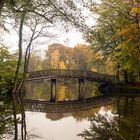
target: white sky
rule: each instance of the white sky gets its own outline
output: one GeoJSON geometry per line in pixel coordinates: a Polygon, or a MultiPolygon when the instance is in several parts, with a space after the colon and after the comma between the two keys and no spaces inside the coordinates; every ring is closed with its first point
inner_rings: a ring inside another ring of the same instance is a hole
{"type": "MultiPolygon", "coordinates": [[[[38,51],[42,52],[47,49],[47,46],[54,43],[58,43],[66,45],[70,47],[73,47],[79,43],[86,43],[86,42],[83,38],[81,33],[74,28],[70,28],[72,29],[68,32],[63,31],[65,30],[64,28],[58,25],[59,26],[51,29],[49,30],[53,32],[56,34],[55,38],[48,39],[44,38],[40,38],[34,41],[33,46],[34,49],[38,51]],[[44,42],[45,43],[40,43],[40,42],[44,42]]],[[[13,31],[9,25],[6,27],[10,28],[10,33],[5,33],[3,36],[4,44],[9,47],[9,50],[13,52],[13,51],[18,50],[18,37],[17,33],[14,30],[13,31]]],[[[82,11],[86,14],[85,15],[89,17],[85,22],[88,26],[92,26],[95,25],[95,20],[93,16],[90,12],[90,11],[86,9],[86,10],[82,11]]],[[[28,31],[24,31],[27,35],[28,37],[28,31]]]]}
{"type": "MultiPolygon", "coordinates": [[[[83,39],[82,35],[83,34],[79,32],[74,29],[72,30],[71,31],[66,33],[67,32],[63,32],[58,30],[57,32],[55,31],[57,35],[56,37],[48,40],[49,39],[45,40],[44,38],[39,38],[40,42],[39,44],[37,40],[33,43],[33,45],[35,50],[42,50],[42,51],[47,49],[47,46],[54,43],[58,43],[66,45],[70,47],[74,47],[76,44],[81,43],[85,43],[87,42],[83,39]],[[45,43],[40,43],[43,42],[45,43]]],[[[8,47],[10,51],[14,51],[18,49],[18,37],[17,32],[16,34],[13,30],[11,33],[5,33],[5,35],[3,37],[3,41],[6,46],[8,46],[8,47]]]]}

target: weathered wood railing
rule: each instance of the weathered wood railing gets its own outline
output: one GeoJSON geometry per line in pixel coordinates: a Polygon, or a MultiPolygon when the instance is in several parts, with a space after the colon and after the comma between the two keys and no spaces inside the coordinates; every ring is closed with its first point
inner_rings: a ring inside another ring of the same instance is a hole
{"type": "Polygon", "coordinates": [[[102,82],[105,82],[114,83],[118,81],[116,76],[105,74],[103,74],[91,71],[85,70],[72,70],[56,69],[49,69],[51,70],[46,70],[36,71],[28,72],[28,79],[29,81],[34,80],[42,79],[57,78],[55,77],[60,78],[82,78],[86,79],[91,80],[102,82]]]}

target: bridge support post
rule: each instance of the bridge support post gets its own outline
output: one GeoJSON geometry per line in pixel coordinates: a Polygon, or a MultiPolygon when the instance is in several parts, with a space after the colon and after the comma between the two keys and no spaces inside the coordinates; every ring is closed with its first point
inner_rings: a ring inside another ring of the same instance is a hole
{"type": "Polygon", "coordinates": [[[56,102],[56,79],[51,79],[51,95],[50,102],[56,102]]]}
{"type": "Polygon", "coordinates": [[[84,89],[84,85],[85,81],[84,79],[78,79],[78,100],[84,100],[85,96],[84,91],[85,93],[84,89]]]}

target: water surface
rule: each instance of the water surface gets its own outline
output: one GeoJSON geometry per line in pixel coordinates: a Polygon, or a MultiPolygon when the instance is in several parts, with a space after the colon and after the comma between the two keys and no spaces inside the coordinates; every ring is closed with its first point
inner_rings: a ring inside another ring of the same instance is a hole
{"type": "Polygon", "coordinates": [[[88,129],[90,124],[90,122],[85,119],[81,121],[78,122],[71,116],[66,117],[59,120],[53,121],[45,117],[45,113],[30,112],[26,112],[26,114],[27,126],[30,137],[30,139],[35,140],[82,140],[82,138],[76,135],[78,134],[85,129],[88,129]]]}

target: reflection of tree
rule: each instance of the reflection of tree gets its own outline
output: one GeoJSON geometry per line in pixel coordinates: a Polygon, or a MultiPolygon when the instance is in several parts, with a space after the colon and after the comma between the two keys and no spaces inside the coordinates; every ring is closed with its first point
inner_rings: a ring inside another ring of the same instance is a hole
{"type": "Polygon", "coordinates": [[[49,82],[44,80],[45,81],[40,81],[28,82],[28,84],[26,84],[25,89],[26,87],[26,91],[25,98],[30,99],[38,99],[45,100],[49,100],[50,96],[50,84],[49,82]]]}
{"type": "MultiPolygon", "coordinates": [[[[120,114],[120,116],[116,116],[111,113],[107,113],[101,114],[99,113],[94,116],[90,117],[89,120],[91,124],[89,130],[84,130],[82,133],[78,134],[78,135],[82,137],[86,140],[94,140],[92,139],[99,140],[139,140],[140,138],[140,104],[135,104],[135,105],[132,112],[132,109],[130,114],[130,112],[127,114],[123,115],[121,111],[120,114]]],[[[126,104],[125,102],[124,106],[126,104]]]]}
{"type": "MultiPolygon", "coordinates": [[[[6,103],[8,102],[4,100],[1,102],[0,100],[0,139],[4,139],[4,135],[3,135],[4,133],[6,137],[6,134],[12,134],[13,130],[13,126],[12,111],[11,104],[8,103],[10,102],[6,103]]],[[[1,97],[0,99],[1,101],[1,97]]]]}
{"type": "Polygon", "coordinates": [[[79,111],[73,112],[70,114],[75,118],[77,122],[80,121],[81,121],[88,118],[92,117],[98,112],[103,111],[101,110],[105,111],[109,110],[113,110],[113,109],[112,105],[108,105],[104,107],[92,108],[91,110],[91,108],[81,111],[83,110],[79,111]]]}
{"type": "Polygon", "coordinates": [[[57,96],[58,94],[57,99],[58,101],[62,101],[65,100],[66,92],[66,86],[64,85],[62,85],[58,87],[57,92],[57,96]]]}
{"type": "Polygon", "coordinates": [[[91,123],[90,128],[89,130],[85,130],[80,134],[78,135],[84,137],[85,140],[93,140],[91,139],[100,140],[119,140],[118,137],[118,125],[116,119],[117,118],[110,115],[111,114],[106,113],[103,115],[99,113],[97,114],[93,117],[89,118],[89,120],[91,123]]]}
{"type": "Polygon", "coordinates": [[[46,113],[46,115],[45,115],[47,119],[49,119],[53,121],[56,121],[69,116],[69,114],[65,113],[46,113]]]}
{"type": "MultiPolygon", "coordinates": [[[[51,93],[50,94],[51,90],[50,81],[45,80],[41,80],[37,81],[27,82],[25,86],[26,90],[25,98],[30,99],[36,99],[45,100],[49,101],[51,93]]],[[[78,98],[78,84],[77,79],[59,79],[57,82],[57,100],[61,101],[66,100],[77,100],[78,98]]],[[[93,82],[86,81],[84,85],[85,98],[88,98],[94,96],[98,94],[97,88],[97,84],[93,82]]]]}
{"type": "Polygon", "coordinates": [[[66,98],[70,100],[76,100],[78,97],[78,91],[77,84],[77,80],[73,79],[70,79],[67,84],[66,87],[66,98]]]}
{"type": "Polygon", "coordinates": [[[80,121],[81,121],[88,118],[89,117],[94,116],[95,113],[99,112],[100,108],[95,108],[93,109],[86,110],[82,111],[78,111],[74,112],[71,113],[74,118],[75,118],[77,122],[80,121]]]}

